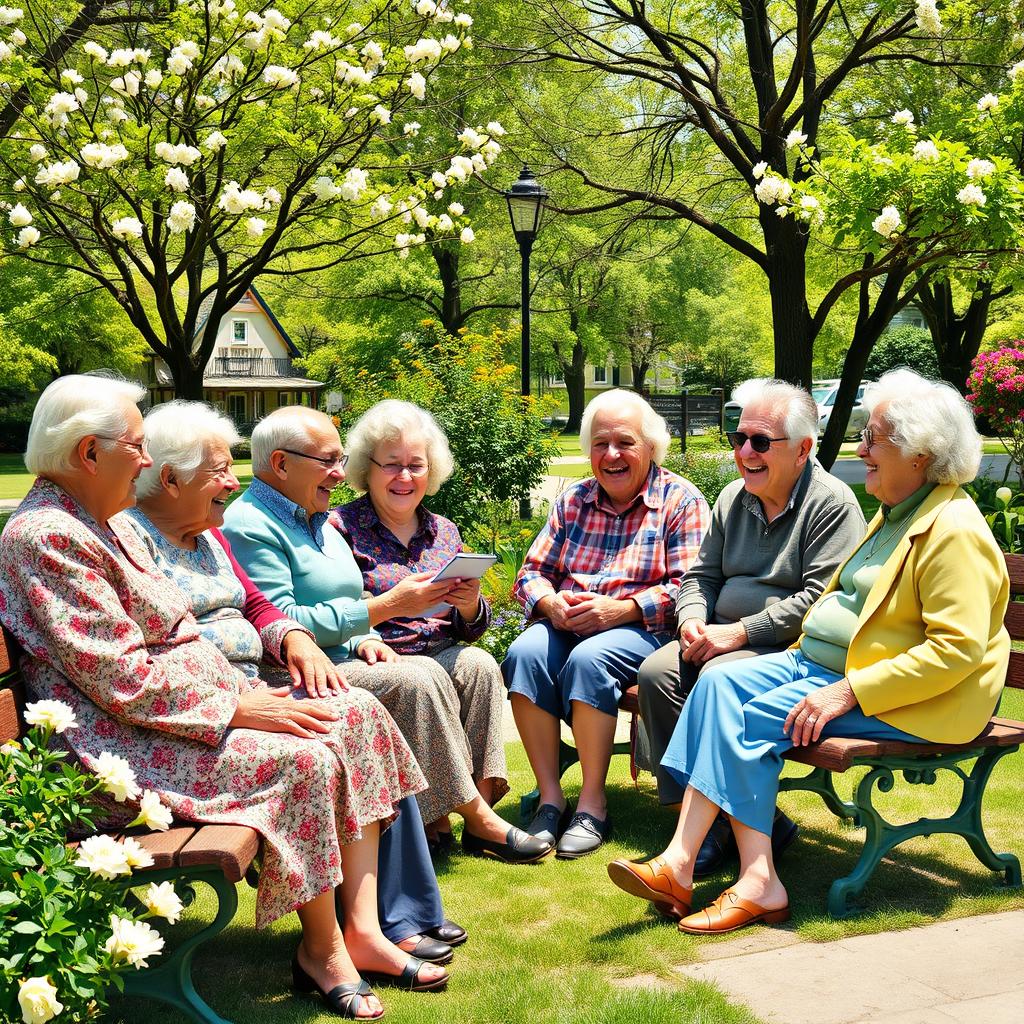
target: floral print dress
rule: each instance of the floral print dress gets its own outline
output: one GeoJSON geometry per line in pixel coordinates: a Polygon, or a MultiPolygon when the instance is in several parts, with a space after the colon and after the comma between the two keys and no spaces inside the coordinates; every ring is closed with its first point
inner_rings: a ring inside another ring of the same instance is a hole
{"type": "Polygon", "coordinates": [[[73,708],[79,727],[64,734],[77,757],[88,768],[104,749],[127,757],[142,787],[154,789],[178,817],[198,822],[248,825],[260,833],[264,841],[256,917],[260,928],[337,885],[342,877],[340,847],[359,838],[364,825],[393,817],[397,802],[426,788],[423,777],[400,732],[382,706],[366,692],[354,690],[335,700],[342,716],[322,738],[307,740],[288,734],[229,727],[241,694],[264,683],[247,677],[201,635],[187,600],[156,566],[142,541],[126,523],[97,524],[61,487],[39,479],[7,524],[0,545],[0,618],[24,649],[21,670],[33,697],[63,700],[73,708]]]}

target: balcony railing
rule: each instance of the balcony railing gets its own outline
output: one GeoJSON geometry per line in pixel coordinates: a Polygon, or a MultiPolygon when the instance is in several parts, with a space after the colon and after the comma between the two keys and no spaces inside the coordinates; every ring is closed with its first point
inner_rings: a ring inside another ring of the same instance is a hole
{"type": "Polygon", "coordinates": [[[211,377],[258,377],[262,378],[289,377],[293,375],[292,362],[291,358],[227,357],[214,357],[207,366],[207,375],[211,377]]]}

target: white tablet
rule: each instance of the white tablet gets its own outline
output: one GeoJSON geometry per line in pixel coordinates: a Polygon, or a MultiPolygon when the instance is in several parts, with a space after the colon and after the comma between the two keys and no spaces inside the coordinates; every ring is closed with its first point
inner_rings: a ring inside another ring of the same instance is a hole
{"type": "Polygon", "coordinates": [[[458,579],[480,579],[490,567],[496,563],[497,557],[492,554],[460,553],[455,555],[433,577],[434,582],[458,579]]]}

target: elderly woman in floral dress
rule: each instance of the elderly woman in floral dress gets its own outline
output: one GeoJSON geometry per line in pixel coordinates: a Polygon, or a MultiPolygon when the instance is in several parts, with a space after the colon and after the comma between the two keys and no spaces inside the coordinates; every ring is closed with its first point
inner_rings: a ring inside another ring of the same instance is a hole
{"type": "MultiPolygon", "coordinates": [[[[155,790],[177,815],[193,821],[247,824],[263,837],[263,866],[257,900],[258,927],[297,909],[304,932],[292,966],[296,988],[319,992],[333,1012],[352,1018],[377,1018],[384,1012],[352,961],[335,915],[335,887],[339,886],[346,916],[363,921],[362,934],[373,938],[362,952],[365,966],[393,975],[410,969],[410,957],[386,940],[376,925],[377,836],[399,801],[423,788],[423,778],[402,738],[384,709],[366,693],[315,701],[249,679],[200,634],[185,597],[168,583],[135,533],[116,521],[116,514],[135,503],[135,479],[148,464],[138,403],[146,392],[134,384],[95,377],[68,376],[51,383],[36,405],[24,460],[38,480],[5,528],[0,553],[0,618],[23,646],[22,673],[33,696],[63,700],[74,710],[80,727],[69,735],[70,747],[86,767],[112,746],[127,758],[142,787],[155,790]]],[[[436,987],[448,980],[442,967],[412,967],[413,985],[436,987]]]]}

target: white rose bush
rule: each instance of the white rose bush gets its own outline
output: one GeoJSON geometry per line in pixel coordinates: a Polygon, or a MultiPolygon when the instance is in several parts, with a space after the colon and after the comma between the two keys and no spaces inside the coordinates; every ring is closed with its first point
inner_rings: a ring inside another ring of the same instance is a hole
{"type": "Polygon", "coordinates": [[[453,125],[449,139],[434,133],[429,154],[413,141],[420,130],[414,116],[430,98],[431,76],[471,44],[469,13],[424,0],[285,0],[271,5],[245,0],[197,0],[157,7],[151,21],[97,26],[54,67],[38,60],[30,76],[23,55],[33,41],[11,42],[20,22],[30,23],[34,0],[25,0],[26,14],[0,26],[0,39],[13,53],[0,69],[32,93],[12,136],[0,141],[0,252],[76,270],[110,291],[150,346],[170,367],[179,395],[201,398],[202,372],[216,339],[213,331],[192,351],[201,316],[217,322],[258,276],[294,274],[389,251],[404,256],[411,248],[443,237],[469,244],[474,236],[466,219],[449,213],[461,185],[486,173],[501,152],[501,124],[453,125]]]}
{"type": "Polygon", "coordinates": [[[164,938],[147,918],[176,923],[184,907],[170,881],[142,888],[131,873],[154,862],[137,840],[94,834],[72,849],[67,836],[91,831],[100,798],[139,807],[131,824],[164,831],[171,823],[171,814],[153,791],[142,791],[125,759],[104,751],[90,761],[88,773],[69,763],[65,751],[50,748],[51,739],[77,727],[72,709],[59,700],[42,700],[26,705],[25,720],[30,729],[22,741],[0,746],[0,965],[0,1021],[42,1024],[56,1017],[59,1021],[90,1021],[104,1008],[109,986],[122,987],[121,973],[146,966],[163,951],[164,938]]]}

